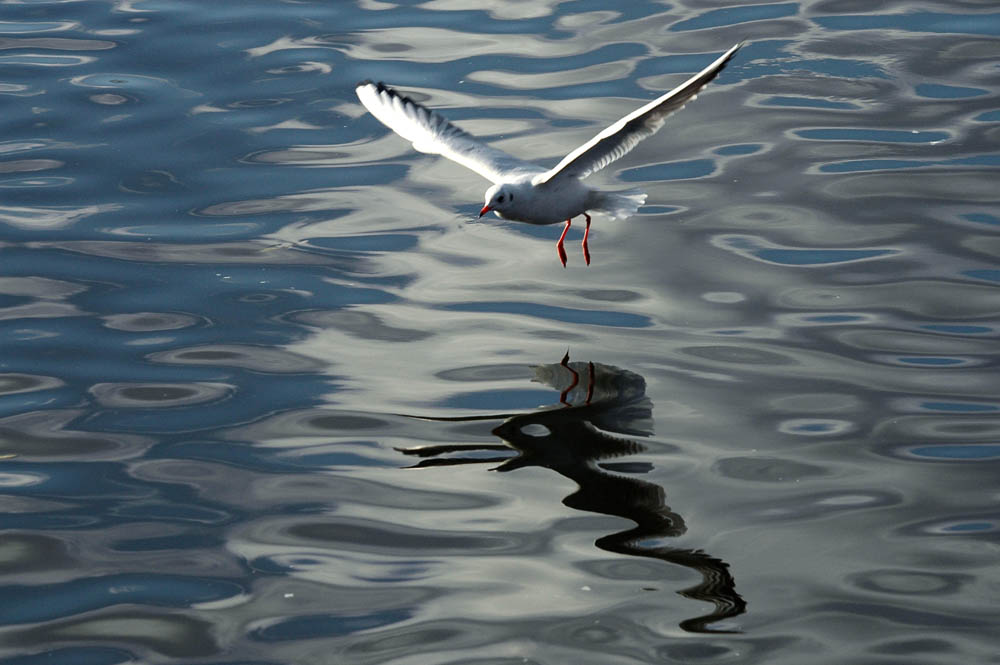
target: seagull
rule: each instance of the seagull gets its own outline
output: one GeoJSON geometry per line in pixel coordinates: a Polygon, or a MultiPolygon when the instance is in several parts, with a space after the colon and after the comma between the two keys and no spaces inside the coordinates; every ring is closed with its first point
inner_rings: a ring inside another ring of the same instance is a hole
{"type": "Polygon", "coordinates": [[[696,97],[697,93],[716,77],[742,46],[742,42],[732,47],[701,71],[677,87],[622,118],[564,157],[555,167],[548,169],[512,156],[480,141],[441,116],[381,82],[363,81],[356,86],[356,94],[368,111],[386,126],[408,141],[420,152],[440,155],[474,171],[494,184],[487,190],[479,217],[491,212],[504,219],[545,226],[566,220],[557,244],[557,252],[564,268],[567,261],[563,243],[573,218],[583,214],[587,223],[582,242],[584,260],[590,264],[588,241],[591,222],[590,212],[601,212],[615,219],[624,219],[634,214],[645,201],[646,194],[636,189],[617,192],[600,191],[587,186],[581,180],[624,156],[642,140],[656,133],[669,115],[696,97]]]}

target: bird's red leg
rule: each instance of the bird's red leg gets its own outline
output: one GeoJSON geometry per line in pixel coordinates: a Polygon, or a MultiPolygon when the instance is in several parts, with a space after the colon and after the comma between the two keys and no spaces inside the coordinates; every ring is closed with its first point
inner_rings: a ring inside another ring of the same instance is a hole
{"type": "Polygon", "coordinates": [[[589,233],[591,222],[591,218],[588,214],[584,213],[586,220],[586,228],[583,236],[582,245],[583,254],[587,265],[590,266],[590,254],[588,244],[589,233]]]}
{"type": "Polygon", "coordinates": [[[557,250],[561,263],[565,269],[567,262],[567,258],[563,243],[564,243],[564,239],[571,225],[571,219],[567,219],[565,223],[564,229],[557,243],[557,250]]]}
{"type": "Polygon", "coordinates": [[[567,369],[572,374],[572,381],[570,385],[561,392],[560,398],[560,402],[566,406],[571,406],[571,403],[567,401],[567,397],[572,390],[579,384],[579,374],[569,366],[569,357],[568,350],[561,363],[561,365],[567,369]]]}

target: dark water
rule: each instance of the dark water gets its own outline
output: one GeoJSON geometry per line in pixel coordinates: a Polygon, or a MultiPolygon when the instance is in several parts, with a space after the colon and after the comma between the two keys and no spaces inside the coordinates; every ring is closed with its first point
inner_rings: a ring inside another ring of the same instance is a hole
{"type": "Polygon", "coordinates": [[[426,2],[25,2],[0,4],[0,506],[0,656],[4,663],[614,663],[996,663],[1000,540],[1000,385],[996,358],[1000,331],[1000,17],[995,2],[629,3],[626,10],[588,1],[426,2]],[[749,43],[715,84],[636,151],[593,179],[598,185],[645,188],[650,204],[626,223],[595,219],[589,269],[574,248],[563,270],[552,247],[560,229],[474,219],[487,183],[455,164],[418,154],[363,112],[352,91],[360,78],[390,81],[515,154],[550,164],[604,126],[683,79],[741,38],[749,43]]]}

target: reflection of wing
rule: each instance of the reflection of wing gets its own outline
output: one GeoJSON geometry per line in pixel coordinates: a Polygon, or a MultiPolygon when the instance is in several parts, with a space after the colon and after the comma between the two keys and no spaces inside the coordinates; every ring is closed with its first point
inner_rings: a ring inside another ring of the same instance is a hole
{"type": "MultiPolygon", "coordinates": [[[[712,628],[710,624],[744,614],[746,603],[735,589],[735,582],[725,562],[701,551],[655,544],[660,539],[677,537],[685,533],[687,528],[683,518],[668,506],[663,488],[659,485],[634,476],[608,472],[611,465],[599,462],[612,457],[641,452],[642,446],[628,439],[614,437],[590,426],[592,416],[619,412],[614,409],[604,412],[598,404],[534,412],[510,418],[493,431],[521,453],[497,466],[496,471],[510,471],[528,465],[545,466],[576,482],[579,489],[562,500],[565,505],[577,510],[622,517],[635,522],[636,527],[599,538],[594,545],[604,550],[625,555],[657,559],[692,569],[702,576],[701,583],[678,592],[686,597],[714,604],[714,611],[681,622],[681,628],[691,632],[729,632],[712,628]],[[539,429],[548,431],[547,435],[540,434],[539,429]]],[[[651,405],[644,392],[632,393],[638,404],[651,405]]],[[[626,372],[625,381],[629,377],[642,378],[626,372]]],[[[617,427],[618,417],[611,419],[617,427]]]]}
{"type": "Polygon", "coordinates": [[[543,171],[541,167],[519,159],[486,144],[452,124],[443,117],[382,83],[366,81],[357,85],[356,93],[362,103],[376,118],[403,138],[412,142],[416,151],[441,155],[474,171],[494,183],[500,182],[519,172],[536,173],[543,171]]]}
{"type": "Polygon", "coordinates": [[[556,167],[536,177],[533,182],[539,184],[561,177],[583,178],[599,170],[628,153],[642,140],[656,133],[662,126],[666,118],[696,96],[701,89],[715,78],[742,45],[741,43],[734,46],[703,70],[679,86],[616,122],[566,156],[556,167]]]}
{"type": "Polygon", "coordinates": [[[728,564],[699,550],[675,550],[663,554],[662,558],[671,562],[686,566],[701,573],[703,579],[701,583],[681,591],[681,595],[693,599],[712,603],[715,607],[714,611],[699,617],[688,619],[680,623],[681,628],[691,632],[704,633],[741,632],[737,630],[717,630],[710,628],[710,624],[742,615],[746,610],[746,602],[735,589],[735,581],[730,572],[728,564]]]}

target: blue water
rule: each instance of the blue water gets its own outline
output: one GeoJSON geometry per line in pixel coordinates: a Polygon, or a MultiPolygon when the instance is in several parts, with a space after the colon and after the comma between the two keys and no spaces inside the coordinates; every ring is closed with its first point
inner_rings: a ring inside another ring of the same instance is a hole
{"type": "Polygon", "coordinates": [[[996,659],[1000,444],[1000,235],[1000,113],[999,16],[988,3],[628,3],[510,1],[338,2],[25,1],[0,8],[0,589],[0,663],[398,663],[988,663],[996,659]],[[487,182],[456,164],[415,152],[365,112],[352,92],[359,79],[385,80],[511,153],[549,165],[616,119],[675,85],[742,38],[748,43],[719,78],[652,138],[591,180],[597,186],[646,190],[647,205],[625,223],[594,217],[589,268],[579,254],[580,224],[568,234],[569,266],[562,269],[553,246],[560,229],[476,218],[487,182]]]}

